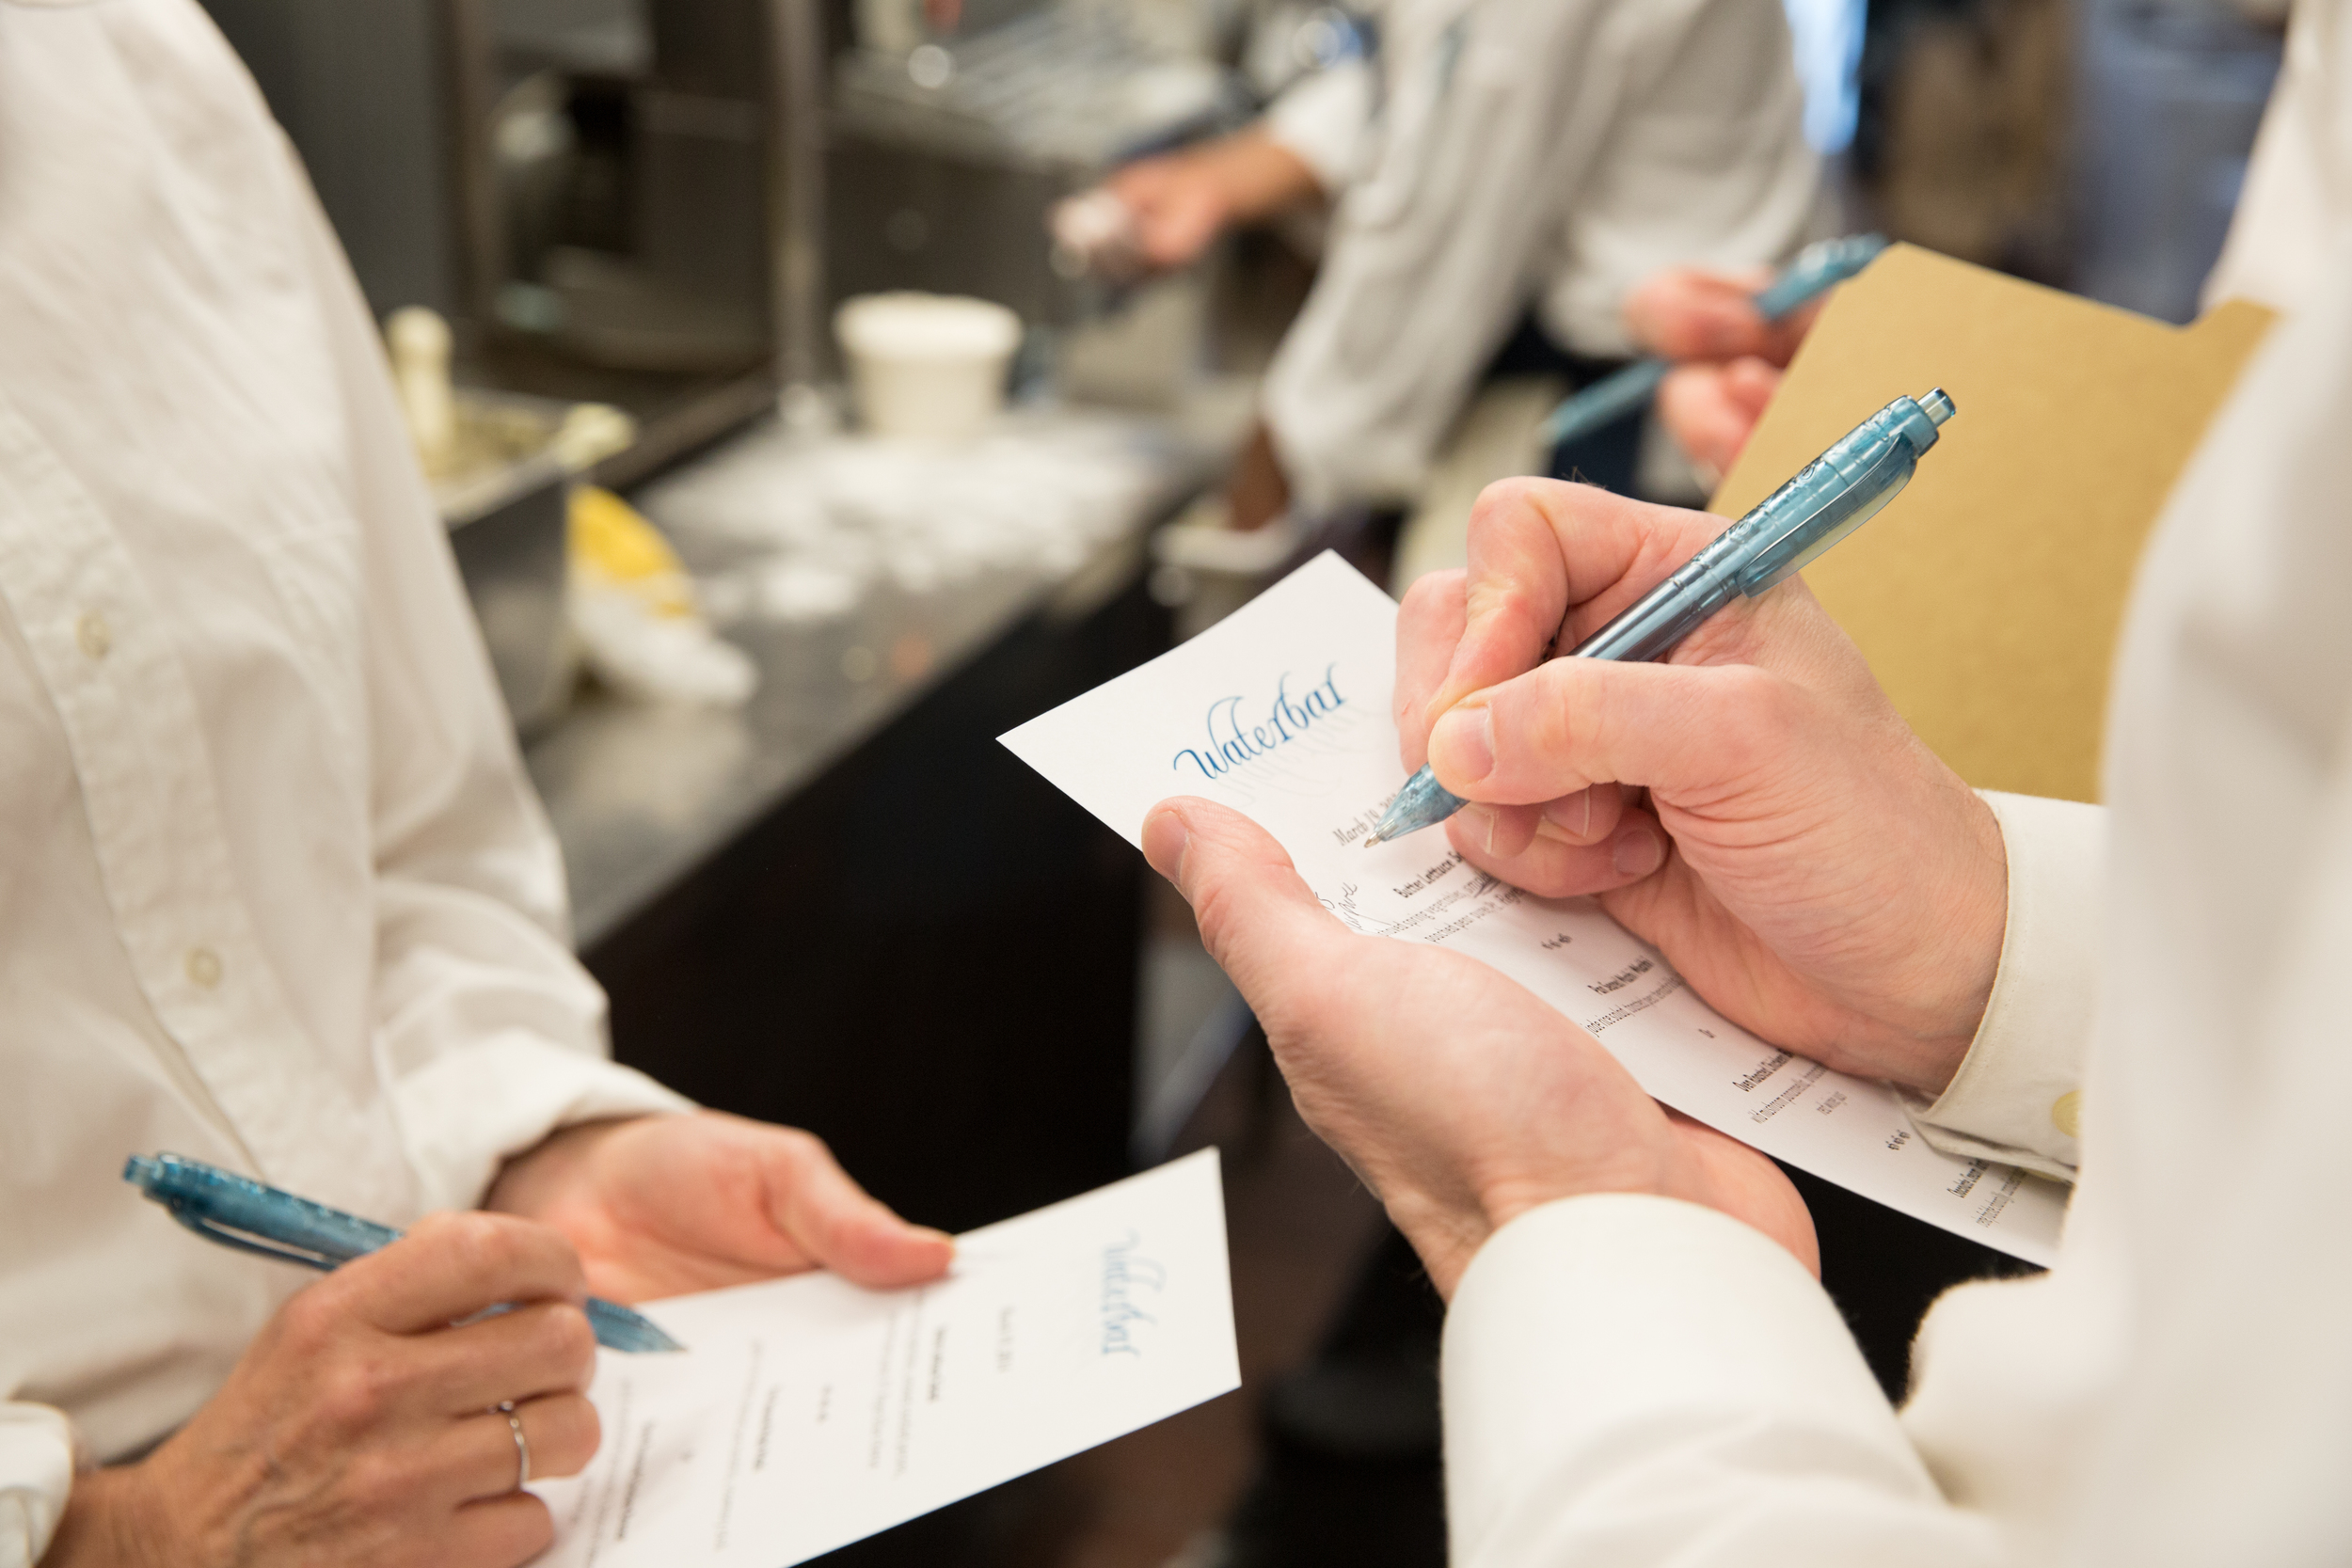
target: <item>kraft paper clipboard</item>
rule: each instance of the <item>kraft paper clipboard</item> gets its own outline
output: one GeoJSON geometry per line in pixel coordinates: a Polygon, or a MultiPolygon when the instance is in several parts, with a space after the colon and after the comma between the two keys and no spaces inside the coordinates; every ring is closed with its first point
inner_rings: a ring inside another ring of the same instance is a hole
{"type": "Polygon", "coordinates": [[[2100,736],[2110,664],[2137,554],[2176,478],[2273,317],[2262,307],[2233,300],[2184,329],[1905,245],[1897,245],[1832,298],[1709,509],[1735,517],[1892,397],[1945,387],[1961,411],[1907,490],[1881,517],[1805,571],[1805,580],[1857,642],[1904,718],[1969,784],[1981,787],[2087,800],[2097,799],[2100,736]]]}

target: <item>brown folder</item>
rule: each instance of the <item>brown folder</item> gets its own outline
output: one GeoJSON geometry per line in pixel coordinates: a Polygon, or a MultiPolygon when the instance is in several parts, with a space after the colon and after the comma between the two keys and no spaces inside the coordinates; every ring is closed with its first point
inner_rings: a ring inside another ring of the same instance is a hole
{"type": "Polygon", "coordinates": [[[2180,470],[2272,318],[2262,307],[2232,301],[2183,329],[1900,245],[1831,298],[1752,439],[1714,497],[1712,511],[1737,516],[1892,397],[1944,387],[1959,409],[1909,487],[1878,517],[1807,570],[1806,581],[1858,643],[1899,708],[1927,742],[1973,785],[2087,800],[2097,799],[2099,745],[2110,662],[2138,551],[2180,470]]]}

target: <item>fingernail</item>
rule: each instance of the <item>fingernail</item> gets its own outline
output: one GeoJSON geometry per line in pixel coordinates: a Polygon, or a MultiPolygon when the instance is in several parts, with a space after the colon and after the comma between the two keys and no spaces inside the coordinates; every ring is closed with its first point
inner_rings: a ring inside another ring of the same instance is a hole
{"type": "Polygon", "coordinates": [[[1183,861],[1188,843],[1188,831],[1180,816],[1172,811],[1161,811],[1147,818],[1142,837],[1144,853],[1152,868],[1181,890],[1183,861]]]}
{"type": "Polygon", "coordinates": [[[1479,836],[1486,854],[1493,854],[1496,830],[1500,814],[1485,806],[1474,803],[1463,807],[1461,815],[1468,819],[1470,830],[1479,836]]]}
{"type": "Polygon", "coordinates": [[[1663,847],[1656,833],[1645,827],[1636,826],[1620,832],[1613,843],[1613,861],[1615,871],[1622,876],[1638,879],[1652,874],[1663,862],[1663,847]]]}
{"type": "Polygon", "coordinates": [[[1484,706],[1456,707],[1440,718],[1432,732],[1430,750],[1434,757],[1441,749],[1446,754],[1450,772],[1466,783],[1482,780],[1494,769],[1494,752],[1491,711],[1484,706]]]}
{"type": "Polygon", "coordinates": [[[918,1226],[914,1227],[916,1235],[921,1239],[945,1243],[953,1247],[955,1239],[951,1234],[934,1227],[918,1226]]]}
{"type": "Polygon", "coordinates": [[[1549,840],[1573,846],[1591,844],[1591,795],[1588,789],[1580,793],[1580,798],[1549,802],[1541,810],[1534,830],[1549,840]]]}

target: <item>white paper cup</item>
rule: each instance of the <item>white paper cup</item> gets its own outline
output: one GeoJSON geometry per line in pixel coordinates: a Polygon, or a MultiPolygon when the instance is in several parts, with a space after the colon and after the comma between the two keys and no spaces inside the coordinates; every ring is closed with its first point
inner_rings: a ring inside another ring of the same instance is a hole
{"type": "Polygon", "coordinates": [[[975,436],[1004,405],[1009,371],[1023,332],[1018,315],[1004,307],[979,299],[905,292],[861,296],[843,303],[835,314],[835,331],[844,354],[861,422],[870,434],[935,441],[959,441],[975,436]]]}

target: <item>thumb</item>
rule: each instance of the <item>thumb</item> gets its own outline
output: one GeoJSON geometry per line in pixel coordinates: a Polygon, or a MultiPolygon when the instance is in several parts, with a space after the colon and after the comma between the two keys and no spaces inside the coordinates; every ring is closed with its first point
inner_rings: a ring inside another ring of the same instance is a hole
{"type": "Polygon", "coordinates": [[[1263,829],[1236,812],[1197,798],[1180,798],[1162,802],[1147,817],[1142,836],[1146,858],[1191,904],[1205,945],[1263,1017],[1267,1006],[1281,999],[1284,978],[1315,973],[1311,956],[1347,935],[1296,872],[1285,850],[1263,829]]]}
{"type": "Polygon", "coordinates": [[[954,1258],[954,1242],[941,1231],[910,1224],[867,1193],[845,1172],[822,1142],[803,1132],[776,1139],[766,1151],[771,1217],[777,1229],[818,1264],[868,1288],[888,1289],[924,1282],[943,1274],[954,1258]]]}

